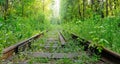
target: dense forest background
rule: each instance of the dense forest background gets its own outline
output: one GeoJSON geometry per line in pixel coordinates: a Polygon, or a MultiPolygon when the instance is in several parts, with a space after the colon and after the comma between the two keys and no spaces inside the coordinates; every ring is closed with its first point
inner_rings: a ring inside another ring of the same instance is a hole
{"type": "Polygon", "coordinates": [[[74,33],[89,40],[92,40],[93,42],[91,45],[91,46],[98,45],[107,47],[112,50],[116,52],[120,53],[120,48],[119,50],[120,44],[120,21],[120,0],[60,0],[60,5],[59,14],[55,15],[55,12],[52,11],[56,10],[52,7],[55,3],[54,2],[56,1],[52,0],[0,0],[0,51],[9,46],[16,43],[17,42],[25,39],[40,32],[45,30],[49,30],[49,28],[51,21],[55,21],[61,24],[62,28],[70,33],[74,33]]]}
{"type": "Polygon", "coordinates": [[[61,15],[62,19],[71,20],[75,18],[77,18],[83,20],[91,18],[96,16],[96,15],[100,17],[100,18],[104,18],[109,16],[110,18],[110,16],[113,17],[119,15],[120,7],[119,8],[120,4],[119,6],[120,1],[116,0],[78,0],[72,1],[74,0],[69,0],[63,1],[61,0],[61,15]]]}

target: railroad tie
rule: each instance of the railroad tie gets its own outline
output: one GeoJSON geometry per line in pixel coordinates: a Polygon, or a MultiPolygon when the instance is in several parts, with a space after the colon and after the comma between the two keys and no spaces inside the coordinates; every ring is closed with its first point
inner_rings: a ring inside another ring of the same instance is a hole
{"type": "Polygon", "coordinates": [[[29,52],[30,56],[43,58],[47,58],[56,59],[69,58],[74,58],[78,57],[79,53],[50,53],[38,52],[32,52],[34,53],[30,53],[29,52]]]}

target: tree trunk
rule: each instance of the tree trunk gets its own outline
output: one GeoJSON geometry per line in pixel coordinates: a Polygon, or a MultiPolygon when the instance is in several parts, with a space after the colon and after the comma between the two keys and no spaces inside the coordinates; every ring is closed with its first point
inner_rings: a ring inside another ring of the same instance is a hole
{"type": "Polygon", "coordinates": [[[101,13],[100,11],[101,15],[101,18],[104,18],[104,11],[103,13],[104,7],[104,0],[102,0],[100,5],[101,5],[100,9],[101,7],[101,13]]]}
{"type": "Polygon", "coordinates": [[[8,19],[7,18],[8,12],[8,0],[6,0],[4,6],[4,20],[8,19]]]}
{"type": "Polygon", "coordinates": [[[22,16],[24,16],[24,1],[22,1],[22,16]]]}
{"type": "Polygon", "coordinates": [[[112,4],[112,0],[109,0],[110,4],[109,8],[110,6],[110,11],[111,15],[113,15],[112,4]]]}
{"type": "Polygon", "coordinates": [[[80,0],[78,0],[79,5],[78,3],[79,15],[79,19],[81,16],[81,12],[80,8],[81,10],[80,4],[80,0]]]}
{"type": "Polygon", "coordinates": [[[106,0],[106,17],[107,17],[109,13],[108,12],[108,0],[106,0]]]}
{"type": "Polygon", "coordinates": [[[44,0],[43,1],[43,13],[44,11],[44,0]]]}
{"type": "Polygon", "coordinates": [[[91,9],[94,10],[94,0],[91,0],[91,9]]]}
{"type": "Polygon", "coordinates": [[[85,13],[85,0],[83,0],[83,19],[84,21],[85,13]]]}
{"type": "Polygon", "coordinates": [[[116,0],[114,0],[114,5],[115,3],[114,8],[115,10],[116,8],[116,0]]]}

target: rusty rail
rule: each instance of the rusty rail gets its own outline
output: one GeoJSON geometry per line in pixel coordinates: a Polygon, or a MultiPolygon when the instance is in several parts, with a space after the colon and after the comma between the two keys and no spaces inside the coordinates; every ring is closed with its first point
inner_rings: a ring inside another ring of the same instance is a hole
{"type": "Polygon", "coordinates": [[[103,48],[101,55],[103,58],[109,60],[107,61],[113,62],[117,64],[119,64],[120,62],[120,55],[112,51],[107,49],[108,48],[103,48]]]}
{"type": "Polygon", "coordinates": [[[62,47],[64,47],[66,43],[66,41],[64,37],[60,31],[59,33],[59,37],[61,44],[62,47]]]}
{"type": "Polygon", "coordinates": [[[13,55],[15,53],[16,55],[19,51],[19,48],[22,47],[23,47],[23,51],[24,50],[26,46],[30,48],[31,48],[31,42],[35,40],[36,39],[37,39],[41,36],[43,35],[43,31],[42,33],[36,35],[31,37],[31,38],[25,40],[14,45],[7,48],[3,50],[3,54],[2,59],[7,59],[13,55]]]}
{"type": "MultiPolygon", "coordinates": [[[[102,52],[100,54],[102,58],[101,60],[103,61],[107,61],[114,64],[119,64],[120,62],[120,55],[110,50],[108,50],[108,49],[103,47],[102,52]]],[[[78,36],[74,34],[71,34],[72,38],[75,39],[80,38],[80,42],[81,42],[80,45],[83,45],[85,48],[86,51],[88,49],[91,42],[91,41],[86,40],[83,38],[81,38],[78,36]]],[[[91,49],[93,50],[94,49],[95,50],[94,53],[96,53],[96,51],[98,52],[96,48],[99,46],[96,46],[91,49]]]]}

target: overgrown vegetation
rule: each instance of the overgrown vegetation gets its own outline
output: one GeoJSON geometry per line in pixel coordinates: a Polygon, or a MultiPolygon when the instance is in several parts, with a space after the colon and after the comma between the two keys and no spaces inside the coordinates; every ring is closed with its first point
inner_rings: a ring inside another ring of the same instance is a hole
{"type": "Polygon", "coordinates": [[[93,41],[91,45],[92,46],[96,45],[101,46],[107,47],[108,48],[116,52],[120,53],[120,48],[119,50],[120,44],[119,46],[120,39],[119,41],[120,33],[120,25],[119,27],[120,22],[118,21],[120,21],[119,17],[120,17],[119,11],[120,11],[119,5],[118,5],[120,1],[116,0],[95,0],[97,1],[91,0],[79,0],[73,1],[68,0],[64,1],[61,1],[61,18],[64,30],[65,30],[71,33],[76,33],[74,34],[81,36],[79,37],[84,37],[85,39],[93,41]]]}
{"type": "Polygon", "coordinates": [[[42,31],[48,29],[49,23],[49,15],[51,10],[47,7],[51,4],[48,4],[52,1],[44,1],[44,2],[33,0],[14,0],[16,1],[10,0],[0,0],[0,52],[5,48],[18,42],[26,39],[36,34],[41,32],[42,31]]]}
{"type": "MultiPolygon", "coordinates": [[[[72,40],[72,39],[69,34],[64,32],[64,34],[63,32],[65,39],[66,37],[67,42],[64,47],[58,47],[61,46],[58,38],[60,38],[56,35],[58,35],[54,27],[55,27],[54,25],[53,29],[54,29],[56,33],[53,33],[53,31],[50,31],[44,34],[46,35],[40,38],[40,39],[33,42],[32,41],[32,46],[31,46],[32,48],[27,50],[27,48],[25,52],[22,52],[13,59],[14,60],[10,62],[13,62],[18,63],[24,61],[22,62],[27,61],[27,63],[31,64],[38,63],[48,63],[63,64],[85,64],[83,63],[88,64],[88,63],[90,64],[94,64],[98,62],[100,58],[99,56],[94,54],[92,55],[89,54],[89,52],[84,51],[84,47],[77,44],[78,43],[80,42],[76,41],[72,40]],[[73,58],[69,58],[63,57],[65,58],[58,58],[60,59],[56,58],[55,60],[55,58],[51,58],[47,57],[49,58],[45,57],[47,58],[41,57],[36,57],[38,58],[29,55],[31,55],[30,53],[32,52],[36,52],[51,53],[77,53],[79,54],[78,57],[73,58]],[[54,38],[58,39],[57,43],[58,45],[56,48],[52,47],[54,45],[50,45],[51,47],[46,48],[44,47],[48,45],[44,45],[48,42],[50,43],[48,44],[52,44],[56,43],[54,41],[52,42],[47,41],[50,37],[54,37],[54,38]],[[55,35],[50,36],[48,35],[53,34],[55,35]]],[[[57,28],[59,28],[58,25],[57,28]]]]}

